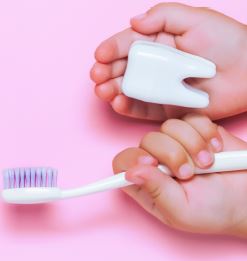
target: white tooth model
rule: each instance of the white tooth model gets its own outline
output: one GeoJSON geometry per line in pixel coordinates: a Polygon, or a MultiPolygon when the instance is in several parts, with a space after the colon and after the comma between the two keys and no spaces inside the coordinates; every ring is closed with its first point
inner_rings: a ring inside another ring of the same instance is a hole
{"type": "Polygon", "coordinates": [[[208,106],[209,102],[209,97],[207,93],[192,87],[185,83],[184,79],[193,77],[200,78],[211,78],[215,76],[216,72],[216,68],[215,64],[205,59],[179,50],[162,44],[144,41],[137,41],[132,44],[128,57],[128,63],[122,85],[122,92],[129,97],[151,103],[174,105],[193,108],[204,108],[208,106]]]}

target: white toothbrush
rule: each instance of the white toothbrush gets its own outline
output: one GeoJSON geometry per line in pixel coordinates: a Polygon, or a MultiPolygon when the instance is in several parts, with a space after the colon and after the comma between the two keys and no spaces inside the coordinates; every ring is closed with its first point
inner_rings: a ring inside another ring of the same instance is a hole
{"type": "MultiPolygon", "coordinates": [[[[123,172],[105,179],[80,187],[72,189],[61,189],[57,187],[57,172],[55,169],[47,168],[21,168],[19,169],[9,169],[4,171],[4,189],[2,193],[2,196],[5,202],[16,204],[31,204],[44,203],[52,201],[82,196],[95,193],[128,186],[133,184],[125,179],[125,173],[123,172]]],[[[195,174],[205,174],[219,172],[243,170],[247,169],[247,150],[245,151],[237,151],[223,152],[215,154],[215,161],[212,167],[208,169],[203,169],[195,168],[195,174]]],[[[167,175],[171,175],[171,173],[167,167],[163,165],[159,165],[158,168],[167,175]]]]}

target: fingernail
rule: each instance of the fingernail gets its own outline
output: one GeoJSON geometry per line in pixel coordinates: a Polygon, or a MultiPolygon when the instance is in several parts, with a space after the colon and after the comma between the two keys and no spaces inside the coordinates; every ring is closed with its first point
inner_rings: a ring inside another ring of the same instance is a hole
{"type": "Polygon", "coordinates": [[[145,18],[146,17],[146,13],[144,13],[139,15],[138,15],[132,18],[133,19],[137,20],[141,20],[145,18]]]}
{"type": "Polygon", "coordinates": [[[179,177],[183,178],[185,178],[183,179],[188,178],[193,175],[193,170],[191,166],[189,165],[191,164],[185,163],[187,164],[183,164],[179,169],[179,177]]]}
{"type": "Polygon", "coordinates": [[[141,156],[138,158],[138,162],[139,164],[148,165],[153,165],[156,161],[156,159],[151,156],[147,155],[145,156],[141,156]]]}
{"type": "Polygon", "coordinates": [[[217,152],[221,151],[222,149],[222,145],[220,141],[216,138],[212,138],[210,142],[211,144],[217,152]]]}
{"type": "Polygon", "coordinates": [[[199,162],[199,163],[202,167],[206,167],[212,163],[213,161],[212,155],[207,151],[205,150],[203,150],[199,152],[197,158],[199,162]]]}

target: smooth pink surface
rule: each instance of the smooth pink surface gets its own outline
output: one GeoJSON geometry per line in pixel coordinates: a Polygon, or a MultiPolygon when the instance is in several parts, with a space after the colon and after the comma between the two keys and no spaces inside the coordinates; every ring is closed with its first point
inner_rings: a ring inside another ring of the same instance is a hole
{"type": "MultiPolygon", "coordinates": [[[[131,16],[141,13],[159,1],[131,0],[117,0],[63,1],[59,0],[27,1],[2,1],[0,5],[0,115],[1,122],[0,134],[0,169],[18,166],[52,166],[59,169],[59,184],[64,187],[71,187],[111,175],[111,161],[113,156],[123,148],[136,145],[139,139],[146,131],[158,128],[158,125],[129,120],[118,116],[94,96],[92,83],[89,78],[89,70],[94,60],[93,53],[99,42],[114,33],[126,27],[131,16]]],[[[165,227],[146,213],[120,191],[106,193],[45,206],[21,207],[8,206],[0,202],[0,260],[90,260],[218,260],[246,260],[247,254],[246,241],[227,237],[202,236],[176,232],[165,227]]],[[[246,11],[247,7],[246,1],[215,1],[182,1],[186,3],[212,7],[225,13],[247,23],[246,11]]],[[[247,114],[224,122],[226,127],[239,136],[247,139],[247,114]]]]}

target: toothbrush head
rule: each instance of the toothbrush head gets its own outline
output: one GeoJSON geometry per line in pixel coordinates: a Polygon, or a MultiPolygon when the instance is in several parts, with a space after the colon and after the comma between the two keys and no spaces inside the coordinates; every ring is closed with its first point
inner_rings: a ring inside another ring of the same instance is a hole
{"type": "Polygon", "coordinates": [[[10,203],[19,204],[30,204],[43,203],[55,200],[60,197],[60,190],[57,186],[57,170],[50,168],[46,168],[21,168],[9,169],[5,170],[3,175],[4,183],[4,189],[2,193],[3,198],[6,202],[10,203]]]}

